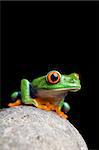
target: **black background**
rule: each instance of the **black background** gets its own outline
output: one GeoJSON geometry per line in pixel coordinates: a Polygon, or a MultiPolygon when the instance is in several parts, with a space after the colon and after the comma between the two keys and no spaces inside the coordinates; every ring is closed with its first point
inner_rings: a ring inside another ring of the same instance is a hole
{"type": "Polygon", "coordinates": [[[74,72],[79,73],[81,81],[82,90],[76,93],[72,93],[67,96],[67,100],[71,106],[71,110],[69,113],[70,118],[69,119],[78,129],[84,138],[87,144],[90,149],[96,149],[97,147],[97,111],[96,107],[97,103],[97,84],[96,75],[97,70],[96,47],[96,24],[97,20],[96,15],[98,6],[96,2],[33,2],[2,2],[2,58],[1,56],[2,64],[2,76],[1,80],[2,90],[1,94],[2,102],[2,106],[5,107],[7,102],[10,101],[10,94],[15,90],[20,88],[20,82],[22,78],[26,78],[30,81],[34,78],[44,75],[49,71],[53,69],[57,69],[62,73],[68,74],[74,72]]]}

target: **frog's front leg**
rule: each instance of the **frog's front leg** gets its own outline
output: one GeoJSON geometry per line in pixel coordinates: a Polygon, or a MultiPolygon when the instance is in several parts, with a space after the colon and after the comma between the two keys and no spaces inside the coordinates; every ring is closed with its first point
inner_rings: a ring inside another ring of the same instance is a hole
{"type": "Polygon", "coordinates": [[[31,98],[30,95],[30,82],[26,79],[22,79],[21,82],[21,94],[22,102],[25,104],[32,104],[36,106],[37,108],[38,104],[37,102],[36,99],[31,98]]]}
{"type": "Polygon", "coordinates": [[[64,102],[64,99],[62,100],[61,101],[57,107],[56,106],[56,111],[58,115],[66,119],[67,118],[69,117],[65,114],[66,113],[70,110],[70,107],[68,103],[64,102]],[[64,107],[65,112],[65,113],[60,110],[63,108],[61,107],[64,107]]]}

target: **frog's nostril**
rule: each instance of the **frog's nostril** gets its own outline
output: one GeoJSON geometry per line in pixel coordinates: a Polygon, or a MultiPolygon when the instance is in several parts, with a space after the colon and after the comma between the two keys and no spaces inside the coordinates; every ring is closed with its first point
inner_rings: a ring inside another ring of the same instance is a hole
{"type": "Polygon", "coordinates": [[[76,81],[73,79],[69,82],[74,83],[76,81]]]}

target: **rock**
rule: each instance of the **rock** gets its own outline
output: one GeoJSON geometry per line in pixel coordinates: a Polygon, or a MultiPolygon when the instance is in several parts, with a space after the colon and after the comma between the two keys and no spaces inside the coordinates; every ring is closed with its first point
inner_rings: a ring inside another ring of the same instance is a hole
{"type": "Polygon", "coordinates": [[[88,150],[88,149],[84,140],[80,134],[74,126],[67,120],[63,119],[60,117],[54,112],[50,111],[46,111],[30,106],[16,106],[18,107],[8,108],[2,109],[0,113],[0,150],[25,150],[29,149],[30,150],[88,150]]]}

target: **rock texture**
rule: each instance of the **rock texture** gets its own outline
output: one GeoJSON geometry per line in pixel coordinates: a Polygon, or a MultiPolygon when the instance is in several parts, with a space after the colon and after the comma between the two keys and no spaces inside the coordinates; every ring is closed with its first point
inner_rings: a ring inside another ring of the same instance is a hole
{"type": "Polygon", "coordinates": [[[0,113],[0,150],[28,150],[26,149],[33,150],[88,150],[86,144],[83,139],[79,132],[75,128],[69,121],[61,118],[54,112],[50,111],[46,111],[30,106],[18,106],[16,107],[3,109],[0,113]]]}

